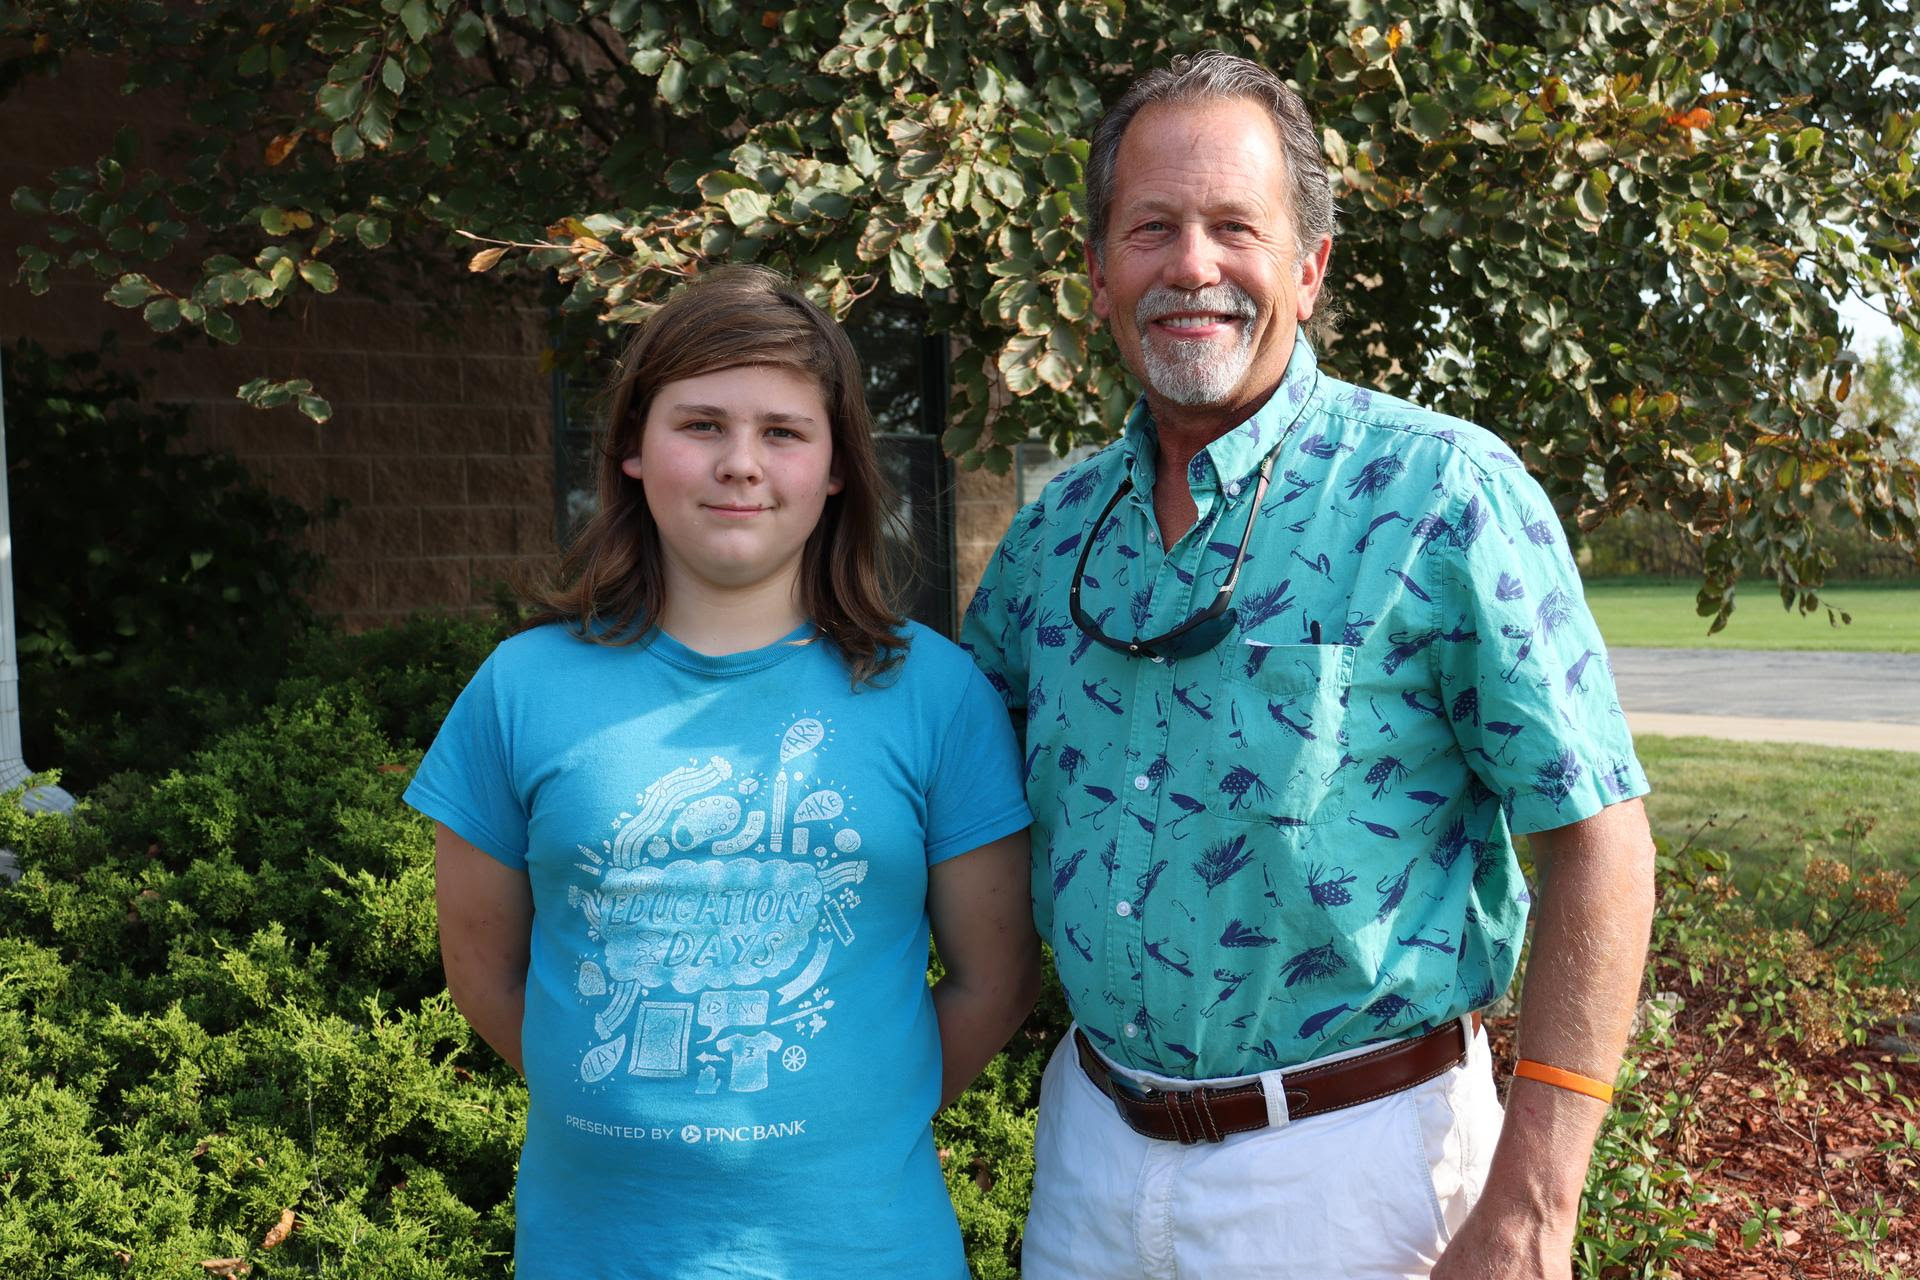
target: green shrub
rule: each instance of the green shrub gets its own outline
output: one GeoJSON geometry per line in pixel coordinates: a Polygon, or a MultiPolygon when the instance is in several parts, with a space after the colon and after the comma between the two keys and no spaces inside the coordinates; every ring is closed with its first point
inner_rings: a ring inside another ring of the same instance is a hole
{"type": "MultiPolygon", "coordinates": [[[[251,722],[225,731],[161,778],[122,774],[88,796],[76,822],[0,802],[0,844],[20,851],[25,877],[0,893],[0,1269],[19,1280],[205,1276],[202,1260],[241,1258],[256,1276],[477,1280],[504,1275],[512,1244],[511,1185],[527,1104],[520,1079],[473,1036],[443,990],[433,909],[431,825],[398,799],[423,743],[493,637],[487,625],[423,619],[392,631],[351,637],[319,632],[299,643],[275,701],[251,722]],[[262,1242],[289,1209],[298,1227],[270,1250],[262,1242]]],[[[1738,1036],[1808,1045],[1857,1041],[1868,1024],[1902,1006],[1912,971],[1899,969],[1904,884],[1830,856],[1853,850],[1848,841],[1744,897],[1731,887],[1719,854],[1662,849],[1652,988],[1684,992],[1689,1025],[1707,1029],[1703,1048],[1685,1059],[1677,1052],[1670,1006],[1659,1002],[1637,1032],[1589,1177],[1577,1273],[1595,1280],[1668,1274],[1679,1253],[1701,1243],[1707,1179],[1683,1158],[1702,1061],[1738,1036]]],[[[1037,1011],[973,1089],[935,1119],[936,1139],[975,1275],[987,1280],[1016,1277],[1040,1073],[1069,1021],[1062,995],[1050,978],[1037,1011]]]]}
{"type": "Polygon", "coordinates": [[[24,340],[5,352],[5,409],[25,748],[28,761],[59,764],[68,786],[83,791],[120,768],[148,769],[183,758],[212,732],[250,720],[284,672],[289,645],[313,620],[305,596],[321,572],[321,560],[300,542],[312,518],[294,503],[263,491],[232,458],[182,448],[187,416],[179,408],[143,404],[131,379],[104,371],[98,354],[56,358],[24,340]]]}

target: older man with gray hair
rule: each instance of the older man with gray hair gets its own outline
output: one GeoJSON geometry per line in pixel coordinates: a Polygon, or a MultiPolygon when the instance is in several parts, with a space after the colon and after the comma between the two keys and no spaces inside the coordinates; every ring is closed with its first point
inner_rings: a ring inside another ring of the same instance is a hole
{"type": "Polygon", "coordinates": [[[1023,1267],[1029,1277],[1567,1276],[1585,1172],[1631,1019],[1650,924],[1653,852],[1639,798],[1646,788],[1571,557],[1547,497],[1494,434],[1325,374],[1305,336],[1328,271],[1335,215],[1315,125],[1296,93],[1252,61],[1205,53],[1143,76],[1096,127],[1087,174],[1088,264],[1096,308],[1144,392],[1115,444],[1061,473],[1015,521],[969,609],[962,637],[1025,726],[1035,908],[1077,1021],[1044,1076],[1023,1267]],[[1526,832],[1545,887],[1524,988],[1518,1066],[1503,1118],[1478,1017],[1514,977],[1531,899],[1512,844],[1526,832]]]}

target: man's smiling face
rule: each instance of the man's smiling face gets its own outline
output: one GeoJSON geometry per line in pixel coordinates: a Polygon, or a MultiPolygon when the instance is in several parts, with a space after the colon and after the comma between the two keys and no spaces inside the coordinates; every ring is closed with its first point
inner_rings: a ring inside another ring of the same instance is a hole
{"type": "Polygon", "coordinates": [[[1088,257],[1096,313],[1112,327],[1125,363],[1146,384],[1158,418],[1166,407],[1236,411],[1251,407],[1278,385],[1290,360],[1298,324],[1310,316],[1323,278],[1328,242],[1299,254],[1289,204],[1288,175],[1277,129],[1262,106],[1245,98],[1147,106],[1130,122],[1116,156],[1105,253],[1088,257]]]}

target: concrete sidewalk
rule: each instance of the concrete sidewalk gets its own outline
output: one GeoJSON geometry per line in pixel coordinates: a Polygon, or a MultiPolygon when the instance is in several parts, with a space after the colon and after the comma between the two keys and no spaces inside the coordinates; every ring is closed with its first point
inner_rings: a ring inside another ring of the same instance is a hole
{"type": "Polygon", "coordinates": [[[1743,741],[1802,742],[1827,746],[1920,752],[1920,654],[1807,652],[1621,648],[1609,654],[1630,727],[1638,734],[1712,737],[1743,741]]]}

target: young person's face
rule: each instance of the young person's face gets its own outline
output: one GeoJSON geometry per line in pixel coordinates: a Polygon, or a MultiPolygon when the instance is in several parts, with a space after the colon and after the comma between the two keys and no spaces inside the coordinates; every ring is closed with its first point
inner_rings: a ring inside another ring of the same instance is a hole
{"type": "Polygon", "coordinates": [[[808,375],[778,366],[741,366],[668,383],[654,396],[642,429],[638,452],[622,461],[622,472],[639,480],[661,539],[669,597],[677,586],[727,592],[755,590],[796,578],[804,546],[819,522],[827,497],[843,487],[835,471],[830,418],[821,387],[808,375]]]}

